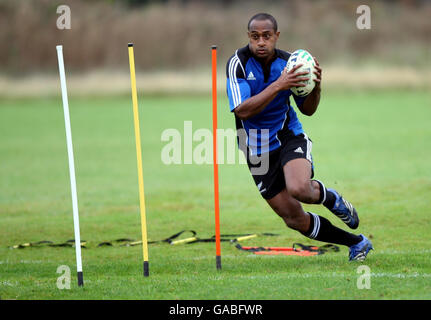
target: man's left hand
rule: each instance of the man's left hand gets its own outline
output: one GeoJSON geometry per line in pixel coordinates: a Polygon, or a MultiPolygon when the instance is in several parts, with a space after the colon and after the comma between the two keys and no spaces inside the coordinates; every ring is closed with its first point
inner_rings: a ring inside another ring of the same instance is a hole
{"type": "Polygon", "coordinates": [[[315,62],[315,70],[312,72],[316,75],[316,79],[314,79],[315,83],[316,83],[316,87],[320,87],[321,81],[322,70],[317,59],[314,56],[313,58],[315,62]]]}

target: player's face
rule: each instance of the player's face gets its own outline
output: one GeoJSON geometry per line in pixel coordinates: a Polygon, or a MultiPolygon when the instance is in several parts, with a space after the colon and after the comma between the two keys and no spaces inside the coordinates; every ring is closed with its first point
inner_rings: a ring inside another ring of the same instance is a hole
{"type": "Polygon", "coordinates": [[[250,24],[248,33],[249,41],[249,47],[253,54],[258,58],[263,59],[267,59],[271,57],[274,53],[277,40],[279,36],[279,32],[275,32],[273,24],[270,20],[253,20],[250,24]]]}

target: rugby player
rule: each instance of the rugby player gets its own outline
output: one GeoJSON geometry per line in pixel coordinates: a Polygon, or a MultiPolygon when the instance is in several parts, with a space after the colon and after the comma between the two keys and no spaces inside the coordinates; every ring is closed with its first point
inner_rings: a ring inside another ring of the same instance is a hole
{"type": "Polygon", "coordinates": [[[267,13],[260,13],[253,16],[248,23],[248,44],[234,52],[228,61],[226,66],[227,84],[227,94],[229,99],[230,111],[234,113],[240,147],[245,153],[248,165],[256,185],[262,195],[274,212],[280,216],[288,227],[297,231],[309,238],[325,242],[346,245],[349,249],[349,260],[364,260],[369,252],[373,248],[371,242],[362,234],[356,235],[336,227],[327,219],[311,212],[304,212],[301,203],[323,205],[353,230],[359,227],[359,219],[356,209],[334,189],[326,188],[323,182],[314,179],[314,168],[311,154],[312,142],[304,131],[291,102],[294,100],[299,112],[311,117],[316,111],[319,104],[321,91],[322,69],[315,57],[315,86],[311,93],[302,98],[294,95],[289,88],[305,85],[300,81],[309,79],[306,72],[297,72],[300,64],[288,71],[284,68],[291,54],[275,47],[280,34],[275,18],[267,13]],[[264,173],[256,171],[256,157],[267,157],[268,169],[264,173]],[[241,137],[239,131],[246,132],[241,137]]]}

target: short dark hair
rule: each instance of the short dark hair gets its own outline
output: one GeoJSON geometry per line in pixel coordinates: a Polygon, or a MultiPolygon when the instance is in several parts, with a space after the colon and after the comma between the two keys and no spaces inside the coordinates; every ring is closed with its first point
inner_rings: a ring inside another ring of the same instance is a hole
{"type": "Polygon", "coordinates": [[[251,17],[248,23],[248,30],[250,30],[250,25],[253,20],[260,20],[258,21],[266,20],[270,20],[273,25],[273,28],[276,33],[278,29],[278,25],[276,19],[271,15],[267,13],[258,13],[251,17]]]}

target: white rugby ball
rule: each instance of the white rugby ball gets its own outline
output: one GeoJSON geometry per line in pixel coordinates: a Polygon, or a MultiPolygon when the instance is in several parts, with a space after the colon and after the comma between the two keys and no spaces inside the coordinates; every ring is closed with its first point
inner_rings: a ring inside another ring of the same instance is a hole
{"type": "Polygon", "coordinates": [[[308,95],[315,87],[315,83],[314,79],[316,79],[316,75],[313,73],[315,69],[315,62],[312,55],[307,51],[302,49],[298,49],[292,53],[287,62],[286,67],[288,73],[293,67],[299,64],[303,65],[297,69],[294,73],[303,72],[308,72],[308,74],[302,75],[298,77],[307,77],[311,79],[305,81],[301,81],[307,86],[299,87],[292,87],[290,90],[297,96],[304,97],[308,95]]]}

